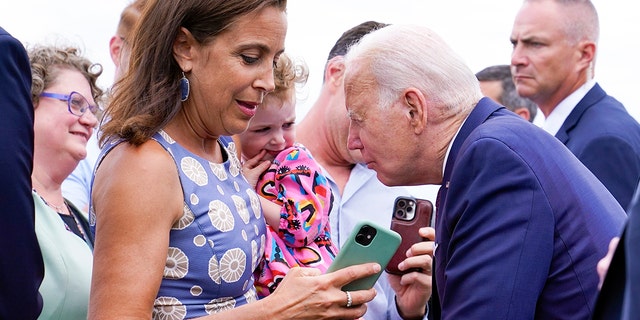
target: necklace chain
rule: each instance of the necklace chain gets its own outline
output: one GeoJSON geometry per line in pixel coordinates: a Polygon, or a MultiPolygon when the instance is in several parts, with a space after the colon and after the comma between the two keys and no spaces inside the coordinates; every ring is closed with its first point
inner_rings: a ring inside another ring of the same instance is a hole
{"type": "Polygon", "coordinates": [[[34,192],[40,196],[40,197],[46,205],[52,208],[58,213],[63,213],[63,207],[67,206],[66,205],[65,201],[64,203],[64,200],[62,206],[58,206],[48,201],[34,189],[33,190],[34,192]]]}
{"type": "MultiPolygon", "coordinates": [[[[73,219],[77,228],[80,233],[79,235],[85,242],[89,243],[89,241],[83,230],[83,228],[76,218],[74,214],[68,205],[64,201],[62,206],[65,206],[69,212],[69,216],[73,219]]],[[[49,202],[41,195],[34,189],[32,190],[42,199],[45,204],[53,209],[60,215],[66,215],[62,210],[61,206],[57,206],[49,202]]],[[[63,222],[67,231],[73,232],[67,223],[66,223],[63,218],[63,222]]]]}
{"type": "Polygon", "coordinates": [[[55,204],[50,203],[43,199],[46,204],[55,209],[55,211],[59,213],[63,213],[62,210],[63,209],[59,206],[53,205],[55,204]]]}

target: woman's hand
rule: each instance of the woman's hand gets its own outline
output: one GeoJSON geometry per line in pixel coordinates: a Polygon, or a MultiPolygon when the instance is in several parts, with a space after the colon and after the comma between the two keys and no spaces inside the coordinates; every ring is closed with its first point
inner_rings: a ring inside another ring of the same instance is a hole
{"type": "Polygon", "coordinates": [[[420,236],[427,240],[415,244],[406,252],[407,258],[402,262],[398,266],[400,270],[407,270],[413,268],[421,270],[401,275],[388,275],[390,284],[393,289],[396,293],[396,304],[400,313],[403,318],[422,318],[425,313],[425,308],[432,292],[432,259],[434,246],[435,234],[434,228],[428,227],[424,227],[419,230],[420,236]]]}
{"type": "Polygon", "coordinates": [[[319,270],[312,268],[292,268],[274,292],[263,300],[270,300],[269,305],[282,307],[284,313],[283,318],[290,319],[355,319],[363,316],[367,310],[366,303],[372,300],[376,294],[375,289],[352,291],[348,294],[340,289],[351,281],[372,275],[380,271],[380,265],[373,263],[368,263],[349,267],[325,274],[321,274],[319,270]],[[347,308],[348,296],[351,296],[351,306],[347,308]]]}

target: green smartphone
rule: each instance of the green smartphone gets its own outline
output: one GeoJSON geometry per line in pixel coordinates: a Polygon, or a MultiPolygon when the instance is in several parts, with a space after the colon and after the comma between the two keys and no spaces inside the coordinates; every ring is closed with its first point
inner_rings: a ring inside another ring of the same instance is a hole
{"type": "Polygon", "coordinates": [[[372,262],[378,263],[381,267],[381,271],[376,274],[350,282],[341,289],[347,291],[365,290],[371,288],[376,282],[401,243],[401,236],[396,232],[367,221],[362,221],[357,224],[346,242],[341,248],[333,263],[329,267],[327,272],[332,272],[344,268],[348,266],[372,262]]]}

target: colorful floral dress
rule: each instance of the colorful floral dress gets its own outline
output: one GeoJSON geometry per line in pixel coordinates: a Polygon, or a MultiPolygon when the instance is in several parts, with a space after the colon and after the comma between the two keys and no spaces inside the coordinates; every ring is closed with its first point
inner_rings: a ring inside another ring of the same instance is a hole
{"type": "MultiPolygon", "coordinates": [[[[183,190],[184,202],[183,216],[171,229],[167,259],[162,280],[153,310],[153,319],[181,319],[199,317],[233,308],[257,300],[252,274],[260,262],[264,249],[266,228],[258,196],[242,175],[235,145],[230,139],[221,138],[220,142],[227,157],[224,163],[212,163],[190,152],[178,144],[161,130],[152,137],[165,148],[175,161],[183,190]]],[[[106,145],[101,158],[115,145],[106,145]]]]}
{"type": "Polygon", "coordinates": [[[256,273],[256,286],[259,297],[264,297],[272,293],[290,268],[301,266],[317,268],[324,273],[334,259],[338,250],[331,241],[330,234],[329,213],[331,209],[333,198],[331,189],[326,178],[321,172],[320,168],[306,148],[297,144],[279,153],[270,168],[261,176],[256,186],[258,194],[281,206],[279,230],[275,230],[268,225],[264,259],[256,273]]]}

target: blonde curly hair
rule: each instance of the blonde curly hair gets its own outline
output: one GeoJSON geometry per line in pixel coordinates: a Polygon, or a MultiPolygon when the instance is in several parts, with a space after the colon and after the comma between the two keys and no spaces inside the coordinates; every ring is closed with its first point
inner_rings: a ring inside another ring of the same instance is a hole
{"type": "Polygon", "coordinates": [[[39,102],[39,98],[44,90],[57,80],[59,74],[59,70],[64,69],[77,70],[86,78],[90,85],[94,101],[99,105],[103,103],[104,92],[97,84],[97,79],[102,73],[103,69],[101,64],[97,63],[93,63],[88,59],[82,56],[79,49],[74,47],[58,47],[54,45],[36,45],[28,50],[28,53],[31,66],[32,78],[32,84],[31,93],[34,106],[39,102]]]}
{"type": "Polygon", "coordinates": [[[295,92],[296,84],[301,86],[307,83],[309,74],[309,70],[306,64],[302,61],[295,61],[287,54],[284,53],[280,55],[274,70],[274,77],[275,87],[274,91],[269,94],[284,100],[292,97],[295,92]]]}

